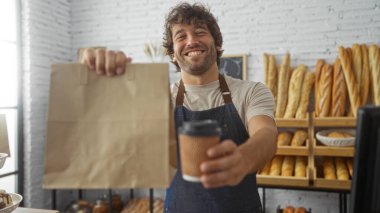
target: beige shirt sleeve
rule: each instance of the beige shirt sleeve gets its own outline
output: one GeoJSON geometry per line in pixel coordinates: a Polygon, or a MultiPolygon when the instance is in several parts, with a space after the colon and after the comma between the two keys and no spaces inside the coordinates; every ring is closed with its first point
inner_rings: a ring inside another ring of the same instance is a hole
{"type": "Polygon", "coordinates": [[[265,115],[270,117],[274,119],[274,111],[275,105],[274,98],[271,92],[270,91],[264,84],[260,83],[256,83],[256,85],[249,90],[247,94],[247,103],[246,117],[245,119],[247,123],[248,123],[251,118],[258,115],[265,115]]]}

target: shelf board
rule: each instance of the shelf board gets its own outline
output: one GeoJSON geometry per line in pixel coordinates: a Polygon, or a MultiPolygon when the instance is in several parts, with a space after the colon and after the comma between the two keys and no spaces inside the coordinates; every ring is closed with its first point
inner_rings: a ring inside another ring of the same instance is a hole
{"type": "Polygon", "coordinates": [[[307,119],[292,119],[276,118],[276,123],[278,127],[305,127],[305,128],[309,127],[309,120],[307,119]]]}
{"type": "Polygon", "coordinates": [[[314,186],[315,188],[328,189],[333,189],[346,190],[350,190],[351,188],[351,180],[344,180],[346,181],[340,180],[329,180],[322,178],[316,178],[314,181],[314,186]]]}
{"type": "Polygon", "coordinates": [[[315,139],[314,141],[314,149],[313,149],[315,157],[316,156],[327,156],[346,157],[354,157],[354,147],[347,147],[331,146],[327,146],[317,143],[315,139]]]}
{"type": "Polygon", "coordinates": [[[279,146],[277,149],[276,155],[285,155],[304,156],[308,156],[309,152],[307,147],[303,146],[298,147],[286,146],[279,146]]]}
{"type": "Polygon", "coordinates": [[[338,127],[336,126],[343,127],[355,127],[356,125],[356,118],[352,117],[314,117],[313,120],[313,125],[316,127],[338,127]]]}
{"type": "Polygon", "coordinates": [[[309,140],[307,139],[304,146],[277,146],[277,150],[276,155],[284,155],[301,156],[308,156],[309,154],[309,149],[310,145],[309,144],[309,140]]]}
{"type": "Polygon", "coordinates": [[[275,186],[283,186],[302,187],[308,187],[309,185],[309,178],[307,177],[303,178],[297,177],[290,177],[276,176],[260,175],[256,175],[258,185],[275,186]]]}

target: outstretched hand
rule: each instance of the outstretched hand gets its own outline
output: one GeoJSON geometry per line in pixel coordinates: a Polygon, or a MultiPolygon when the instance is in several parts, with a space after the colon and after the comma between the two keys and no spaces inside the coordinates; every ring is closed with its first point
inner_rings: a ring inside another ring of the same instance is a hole
{"type": "Polygon", "coordinates": [[[124,73],[126,64],[131,62],[132,58],[127,56],[121,51],[106,50],[101,48],[97,49],[92,48],[88,48],[84,50],[82,59],[81,59],[80,63],[87,65],[90,70],[95,71],[99,75],[106,75],[111,77],[116,75],[120,75],[124,73]]]}
{"type": "Polygon", "coordinates": [[[202,173],[201,180],[202,183],[205,188],[213,188],[227,186],[233,186],[239,184],[248,173],[250,173],[250,169],[249,164],[240,151],[237,145],[231,140],[226,140],[221,143],[215,146],[208,149],[207,154],[212,160],[206,161],[201,164],[201,169],[202,173]]]}

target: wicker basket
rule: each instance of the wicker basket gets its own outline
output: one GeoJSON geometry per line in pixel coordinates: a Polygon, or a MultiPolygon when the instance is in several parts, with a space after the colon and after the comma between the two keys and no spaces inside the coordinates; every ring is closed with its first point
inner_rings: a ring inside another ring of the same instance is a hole
{"type": "Polygon", "coordinates": [[[348,133],[354,136],[355,136],[355,130],[353,129],[330,129],[328,130],[324,130],[317,132],[316,137],[319,142],[325,145],[330,146],[353,146],[355,143],[355,137],[339,138],[337,138],[327,137],[328,134],[332,132],[341,132],[348,133]]]}

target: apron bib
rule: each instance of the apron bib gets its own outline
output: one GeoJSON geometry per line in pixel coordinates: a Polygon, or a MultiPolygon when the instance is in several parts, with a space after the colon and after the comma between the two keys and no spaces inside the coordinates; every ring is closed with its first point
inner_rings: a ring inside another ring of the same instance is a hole
{"type": "MultiPolygon", "coordinates": [[[[165,202],[165,212],[176,213],[262,213],[261,203],[256,184],[256,174],[254,173],[248,175],[243,179],[241,183],[235,186],[227,187],[223,187],[212,189],[205,189],[201,183],[195,183],[186,181],[182,178],[181,169],[181,164],[179,156],[179,152],[178,133],[177,135],[177,150],[178,170],[170,186],[167,190],[165,202]]],[[[250,137],[233,103],[229,89],[223,76],[219,75],[220,86],[225,104],[222,106],[207,110],[201,111],[191,111],[184,107],[183,104],[185,89],[182,80],[180,80],[176,101],[175,115],[176,133],[184,121],[201,120],[209,119],[216,120],[222,129],[221,140],[230,139],[234,141],[238,146],[243,143],[250,137]]]]}

